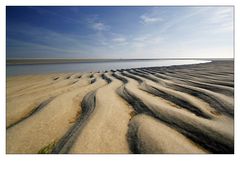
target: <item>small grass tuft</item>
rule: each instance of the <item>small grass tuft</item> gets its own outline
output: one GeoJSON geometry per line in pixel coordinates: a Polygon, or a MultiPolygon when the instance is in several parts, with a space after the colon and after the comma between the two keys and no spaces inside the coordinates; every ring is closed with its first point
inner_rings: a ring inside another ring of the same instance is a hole
{"type": "Polygon", "coordinates": [[[39,150],[38,153],[39,154],[47,154],[51,153],[51,152],[56,144],[55,140],[54,142],[53,142],[39,150]]]}

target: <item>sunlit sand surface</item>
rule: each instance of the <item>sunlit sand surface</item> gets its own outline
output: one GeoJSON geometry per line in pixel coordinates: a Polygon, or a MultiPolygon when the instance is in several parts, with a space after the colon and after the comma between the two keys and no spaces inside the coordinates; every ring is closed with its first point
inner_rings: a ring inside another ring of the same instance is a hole
{"type": "Polygon", "coordinates": [[[9,77],[7,79],[6,153],[234,153],[234,61],[215,61],[210,63],[178,66],[143,68],[86,73],[61,73],[41,75],[32,75],[9,77]]]}

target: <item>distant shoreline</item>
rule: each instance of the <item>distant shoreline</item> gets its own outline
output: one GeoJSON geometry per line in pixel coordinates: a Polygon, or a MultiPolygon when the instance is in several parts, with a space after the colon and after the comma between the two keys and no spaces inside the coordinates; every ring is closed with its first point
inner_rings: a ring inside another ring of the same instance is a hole
{"type": "Polygon", "coordinates": [[[88,63],[105,62],[109,62],[126,61],[140,61],[159,60],[214,60],[223,61],[234,60],[234,58],[157,58],[139,59],[46,59],[40,58],[38,59],[7,59],[6,62],[7,65],[15,65],[34,64],[52,64],[71,63],[88,63]]]}

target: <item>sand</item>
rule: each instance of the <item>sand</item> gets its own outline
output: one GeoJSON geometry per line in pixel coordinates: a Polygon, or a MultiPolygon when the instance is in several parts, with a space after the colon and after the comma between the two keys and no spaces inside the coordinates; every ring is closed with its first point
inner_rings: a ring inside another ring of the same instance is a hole
{"type": "Polygon", "coordinates": [[[215,61],[210,63],[190,65],[130,69],[101,72],[79,73],[62,73],[35,75],[7,77],[7,103],[6,126],[6,153],[74,153],[163,153],[234,153],[234,61],[215,61]]]}

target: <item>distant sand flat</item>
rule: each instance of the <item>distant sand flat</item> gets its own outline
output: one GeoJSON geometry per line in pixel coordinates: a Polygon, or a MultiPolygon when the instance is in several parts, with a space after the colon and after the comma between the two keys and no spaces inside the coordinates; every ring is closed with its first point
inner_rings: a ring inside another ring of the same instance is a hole
{"type": "Polygon", "coordinates": [[[164,67],[153,67],[101,72],[79,73],[64,73],[40,75],[32,75],[9,77],[7,79],[6,152],[11,153],[111,153],[234,153],[234,61],[214,61],[210,63],[164,67]]]}

